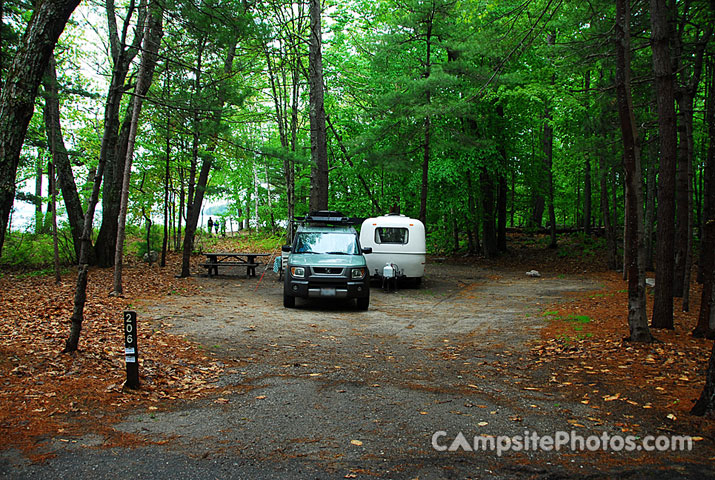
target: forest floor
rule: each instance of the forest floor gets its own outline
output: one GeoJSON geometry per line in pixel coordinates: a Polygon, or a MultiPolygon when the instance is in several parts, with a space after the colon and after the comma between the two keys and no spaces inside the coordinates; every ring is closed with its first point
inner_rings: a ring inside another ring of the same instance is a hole
{"type": "MultiPolygon", "coordinates": [[[[19,478],[56,478],[65,476],[183,478],[506,478],[715,477],[715,422],[688,415],[701,390],[712,342],[690,337],[698,313],[699,289],[693,285],[691,313],[682,313],[676,300],[676,329],[654,331],[657,342],[647,345],[627,343],[626,284],[616,273],[606,271],[601,252],[583,239],[562,237],[560,249],[550,251],[539,237],[517,235],[510,237],[510,254],[491,261],[475,257],[430,258],[423,287],[388,293],[373,288],[370,309],[362,313],[347,303],[298,302],[296,310],[282,308],[282,285],[270,269],[262,279],[246,279],[244,274],[176,279],[179,258],[172,256],[166,269],[135,262],[125,267],[125,298],[109,297],[112,270],[93,270],[80,352],[60,354],[69,330],[74,277],[68,273],[59,287],[48,277],[5,271],[0,278],[0,367],[2,387],[0,394],[0,476],[19,478]],[[564,447],[557,451],[527,449],[504,451],[436,451],[431,443],[449,447],[461,431],[469,445],[477,438],[569,434],[573,437],[632,435],[639,447],[647,436],[691,435],[692,451],[632,452],[564,447]],[[124,390],[122,310],[128,307],[138,311],[141,391],[124,390]],[[532,268],[541,271],[540,279],[524,275],[532,268]]],[[[256,248],[246,238],[226,240],[222,248],[250,251],[256,248]]]]}

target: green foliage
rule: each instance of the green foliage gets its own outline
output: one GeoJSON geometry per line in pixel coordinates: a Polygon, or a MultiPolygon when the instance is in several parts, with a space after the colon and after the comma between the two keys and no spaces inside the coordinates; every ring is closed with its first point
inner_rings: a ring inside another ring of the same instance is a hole
{"type": "Polygon", "coordinates": [[[606,242],[604,238],[600,237],[596,237],[582,233],[578,233],[565,237],[565,241],[563,241],[560,246],[557,255],[562,258],[590,258],[600,254],[605,250],[606,242]]]}
{"type": "MultiPolygon", "coordinates": [[[[602,217],[599,184],[604,177],[610,203],[615,191],[615,220],[623,219],[623,185],[618,120],[614,107],[612,37],[614,2],[550,2],[545,0],[488,2],[439,0],[352,0],[341,2],[330,0],[325,5],[324,35],[325,107],[329,117],[330,207],[356,217],[383,214],[396,205],[402,213],[416,218],[420,210],[423,159],[428,156],[426,224],[428,251],[437,255],[467,250],[467,235],[480,236],[485,215],[484,175],[506,178],[509,224],[536,230],[545,219],[530,223],[537,199],[545,196],[548,176],[543,145],[545,125],[554,129],[553,175],[556,224],[567,226],[583,225],[586,165],[590,165],[592,221],[602,217]],[[555,34],[555,44],[548,44],[546,34],[555,34]]],[[[129,251],[140,257],[146,250],[142,224],[149,215],[157,223],[152,232],[152,250],[160,247],[166,186],[174,228],[186,211],[189,179],[207,159],[213,162],[203,207],[222,218],[249,221],[251,229],[268,230],[280,238],[289,213],[287,171],[294,172],[294,214],[307,214],[311,166],[305,4],[281,0],[248,4],[230,0],[197,4],[173,1],[164,4],[166,24],[160,60],[142,115],[134,162],[128,219],[135,241],[129,251]],[[224,63],[233,44],[237,49],[229,76],[224,63]]],[[[101,49],[87,48],[85,30],[106,28],[102,12],[88,4],[92,14],[70,25],[56,51],[61,92],[62,124],[79,189],[86,184],[100,154],[105,85],[87,76],[88,64],[104,75],[112,65],[101,49]]],[[[634,47],[632,65],[634,102],[645,155],[654,138],[650,50],[645,43],[634,47]]],[[[23,197],[31,200],[37,166],[45,168],[49,158],[42,116],[33,117],[17,180],[23,197]]],[[[683,16],[684,58],[691,58],[696,38],[710,19],[704,9],[677,2],[678,14],[683,16]]],[[[28,5],[6,2],[3,53],[9,59],[19,37],[28,5]]],[[[603,246],[603,238],[564,236],[557,254],[563,258],[593,257],[603,246]]],[[[701,167],[709,140],[703,115],[695,118],[694,148],[701,167]]],[[[638,42],[649,37],[649,17],[641,4],[633,10],[632,31],[638,42]]],[[[11,256],[19,263],[48,256],[14,251],[11,256]]],[[[699,90],[695,111],[704,111],[704,93],[699,90]]],[[[203,235],[197,248],[220,240],[203,235]]],[[[657,168],[656,150],[644,168],[657,168]]],[[[126,84],[130,92],[135,71],[126,84]]],[[[702,168],[695,168],[696,185],[702,168]]]]}
{"type": "MultiPolygon", "coordinates": [[[[0,261],[0,265],[4,265],[34,269],[46,268],[54,264],[54,249],[52,236],[47,234],[38,234],[23,232],[10,232],[6,237],[0,261]]],[[[62,265],[69,265],[73,264],[74,251],[69,230],[62,229],[58,233],[59,258],[62,265]]]]}
{"type": "Polygon", "coordinates": [[[125,252],[142,260],[146,254],[150,251],[160,252],[162,247],[163,233],[163,226],[152,226],[151,233],[149,239],[149,250],[147,247],[147,237],[146,226],[128,225],[126,231],[125,252]]]}

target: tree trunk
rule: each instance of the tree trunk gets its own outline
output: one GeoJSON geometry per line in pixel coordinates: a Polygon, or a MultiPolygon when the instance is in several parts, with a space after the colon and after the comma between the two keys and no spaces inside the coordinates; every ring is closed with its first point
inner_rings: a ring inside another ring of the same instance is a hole
{"type": "Polygon", "coordinates": [[[450,214],[452,221],[453,246],[453,251],[458,252],[460,248],[459,227],[456,214],[454,208],[450,208],[450,214]]]}
{"type": "Polygon", "coordinates": [[[310,112],[310,132],[312,165],[311,172],[311,182],[310,211],[324,210],[328,209],[328,166],[326,120],[324,104],[324,90],[322,56],[321,2],[322,0],[310,0],[310,21],[309,78],[310,90],[309,94],[310,112]]]}
{"type": "Polygon", "coordinates": [[[81,239],[84,216],[82,205],[75,182],[68,153],[64,144],[60,120],[59,92],[56,71],[56,63],[53,55],[51,56],[43,82],[45,93],[45,104],[43,110],[46,134],[55,169],[68,217],[75,253],[75,260],[78,260],[81,246],[81,239]]]}
{"type": "MultiPolygon", "coordinates": [[[[163,12],[160,7],[149,5],[150,12],[149,19],[146,25],[144,34],[142,59],[137,76],[137,82],[133,99],[132,116],[124,165],[123,179],[117,230],[117,237],[114,264],[113,295],[119,295],[123,293],[122,279],[123,253],[131,171],[139,118],[144,98],[148,92],[152,81],[157,59],[157,55],[163,34],[162,16],[163,12]]],[[[147,253],[150,257],[150,249],[147,243],[147,253]]]]}
{"type": "Polygon", "coordinates": [[[693,407],[690,413],[697,416],[704,416],[708,418],[715,418],[715,344],[714,342],[707,368],[705,385],[699,399],[693,407]]]}
{"type": "Polygon", "coordinates": [[[553,130],[550,124],[551,118],[550,108],[546,105],[544,116],[544,130],[543,145],[544,163],[547,179],[547,189],[548,207],[549,221],[550,241],[549,248],[557,248],[556,227],[556,221],[554,203],[553,170],[553,130]]]}
{"type": "Polygon", "coordinates": [[[602,216],[606,238],[608,264],[608,268],[612,270],[617,270],[619,264],[616,252],[616,246],[615,229],[610,212],[609,202],[608,181],[608,171],[605,160],[604,154],[599,152],[600,188],[600,197],[602,216]]]}
{"type": "Polygon", "coordinates": [[[495,201],[493,176],[489,172],[486,167],[482,167],[480,173],[481,197],[483,209],[482,222],[483,244],[483,253],[485,257],[490,258],[494,257],[498,254],[497,239],[495,224],[494,205],[495,201]]]}
{"type": "Polygon", "coordinates": [[[497,248],[499,252],[507,252],[506,226],[507,222],[507,192],[508,188],[506,176],[501,173],[498,174],[497,193],[497,248]]]}
{"type": "Polygon", "coordinates": [[[616,70],[616,86],[619,115],[623,140],[626,183],[627,209],[626,214],[627,234],[626,244],[628,264],[624,267],[628,269],[628,321],[631,341],[649,342],[653,340],[648,327],[646,309],[644,254],[640,159],[637,134],[630,90],[630,11],[629,0],[617,0],[617,9],[615,30],[616,34],[617,65],[616,70]]]}
{"type": "Polygon", "coordinates": [[[712,251],[715,247],[715,214],[706,223],[704,227],[709,243],[701,245],[703,249],[707,249],[710,253],[704,257],[705,264],[701,266],[705,272],[704,277],[698,322],[692,333],[694,337],[700,337],[715,338],[715,322],[711,321],[715,313],[715,256],[712,251]]]}
{"type": "Polygon", "coordinates": [[[511,198],[510,221],[510,227],[514,227],[516,204],[515,197],[516,199],[516,174],[513,170],[511,173],[511,184],[510,188],[511,198]]]}
{"type": "Polygon", "coordinates": [[[682,297],[685,272],[686,253],[688,240],[688,213],[692,207],[691,201],[688,197],[688,174],[689,168],[688,163],[686,123],[685,116],[686,103],[685,94],[681,91],[679,95],[678,103],[679,107],[677,116],[678,120],[677,125],[679,141],[678,146],[678,161],[675,181],[676,185],[675,239],[674,247],[673,297],[682,297]]]}
{"type": "Polygon", "coordinates": [[[55,284],[58,285],[61,283],[60,263],[59,253],[56,205],[56,178],[54,165],[50,162],[48,168],[49,189],[51,201],[52,219],[53,252],[55,280],[55,284]]]}
{"type": "MultiPolygon", "coordinates": [[[[428,113],[424,119],[424,133],[422,150],[423,152],[421,173],[420,204],[418,219],[425,225],[427,225],[427,204],[429,188],[429,166],[431,155],[431,142],[432,126],[431,117],[428,113]]],[[[425,68],[423,76],[424,79],[429,79],[431,75],[431,61],[433,16],[430,16],[427,21],[425,38],[426,48],[426,53],[424,65],[425,68]]],[[[431,103],[431,90],[428,84],[425,94],[425,103],[428,107],[431,103]]]]}
{"type": "MultiPolygon", "coordinates": [[[[186,277],[190,276],[190,258],[193,247],[194,238],[197,227],[205,192],[208,182],[209,176],[212,166],[212,162],[211,155],[206,155],[203,161],[193,196],[189,195],[186,223],[184,234],[182,257],[181,277],[186,277]]],[[[221,121],[221,112],[225,103],[226,95],[225,85],[219,88],[218,99],[218,105],[213,120],[214,125],[218,128],[221,121]]],[[[232,43],[229,47],[228,53],[224,65],[224,72],[228,79],[233,70],[233,62],[235,57],[236,43],[232,43]]],[[[194,134],[195,138],[194,149],[198,149],[198,123],[193,126],[196,130],[194,134]]],[[[216,147],[216,143],[207,148],[211,153],[216,147]]],[[[197,74],[197,87],[200,87],[199,82],[199,77],[197,74]]],[[[192,182],[188,185],[191,187],[192,182]]]]}
{"type": "Polygon", "coordinates": [[[648,158],[649,159],[647,169],[645,224],[645,240],[646,244],[645,265],[647,271],[654,271],[653,254],[653,245],[654,223],[656,206],[655,202],[656,198],[657,159],[657,146],[654,140],[650,140],[648,149],[649,153],[648,158]]]}
{"type": "Polygon", "coordinates": [[[106,162],[104,173],[105,174],[102,198],[102,222],[95,244],[95,252],[96,262],[99,266],[106,267],[112,266],[114,262],[122,183],[129,127],[131,120],[131,104],[127,107],[124,120],[120,122],[120,112],[123,96],[126,90],[125,81],[133,60],[137,54],[142,40],[146,15],[145,0],[141,0],[137,10],[135,0],[131,0],[120,38],[117,30],[114,0],[106,0],[107,16],[110,33],[111,54],[113,63],[112,75],[105,105],[103,138],[100,149],[100,159],[106,162]],[[138,9],[137,22],[134,38],[131,45],[127,45],[127,33],[134,14],[138,9]]]}
{"type": "Polygon", "coordinates": [[[468,197],[468,215],[467,220],[469,227],[470,253],[478,253],[480,249],[479,245],[480,243],[478,239],[479,235],[479,229],[477,225],[477,213],[476,202],[473,189],[472,180],[472,173],[470,169],[467,169],[466,174],[468,197]]]}
{"type": "Polygon", "coordinates": [[[583,222],[584,226],[584,230],[587,235],[591,235],[592,219],[592,193],[591,164],[589,156],[585,156],[584,195],[584,217],[583,222]]]}
{"type": "MultiPolygon", "coordinates": [[[[551,238],[549,248],[557,249],[556,224],[556,220],[554,202],[553,167],[553,129],[551,125],[552,115],[548,99],[545,106],[544,121],[544,134],[543,143],[544,159],[547,176],[547,185],[548,207],[550,230],[550,236],[551,238]]],[[[550,32],[547,36],[547,43],[552,47],[555,43],[555,34],[550,32]]],[[[551,78],[551,86],[555,85],[555,72],[551,78]]]]}
{"type": "Polygon", "coordinates": [[[535,183],[532,187],[531,201],[532,211],[528,226],[535,229],[541,228],[543,221],[543,215],[545,207],[545,199],[543,193],[546,179],[543,167],[544,161],[538,162],[535,145],[536,141],[534,138],[537,134],[535,128],[532,137],[532,147],[531,156],[539,174],[535,175],[535,183]]]}
{"type": "MultiPolygon", "coordinates": [[[[703,178],[703,206],[702,221],[704,224],[710,219],[715,218],[715,140],[715,96],[715,62],[711,61],[709,66],[710,74],[710,80],[707,91],[708,93],[706,100],[706,121],[710,140],[708,150],[706,157],[703,178]]],[[[702,284],[706,277],[713,271],[711,266],[709,270],[706,265],[712,265],[710,258],[714,255],[712,248],[707,248],[707,245],[713,245],[713,238],[711,238],[709,230],[703,224],[700,250],[698,280],[702,284]]]]}
{"type": "MultiPolygon", "coordinates": [[[[160,263],[161,268],[166,266],[166,258],[168,247],[170,240],[170,183],[171,173],[170,169],[171,163],[171,155],[172,151],[171,146],[171,109],[167,108],[166,115],[166,135],[165,158],[164,185],[164,230],[162,240],[162,249],[160,263]]],[[[168,90],[169,84],[169,71],[167,67],[164,79],[164,88],[165,98],[169,99],[169,94],[168,90]]]]}
{"type": "Polygon", "coordinates": [[[99,194],[105,167],[105,163],[100,154],[100,159],[95,173],[92,191],[88,203],[82,232],[78,274],[74,298],[73,312],[71,318],[70,332],[65,344],[63,353],[72,352],[78,350],[80,335],[84,318],[84,308],[86,301],[86,291],[88,280],[89,267],[88,263],[91,246],[92,225],[94,217],[95,209],[99,199],[99,194]]]}
{"type": "Polygon", "coordinates": [[[44,221],[42,207],[43,203],[42,198],[42,188],[44,172],[42,158],[37,158],[35,162],[35,195],[33,200],[35,205],[35,234],[39,234],[44,233],[43,225],[44,221]]]}
{"type": "Polygon", "coordinates": [[[16,191],[16,177],[20,154],[30,120],[34,110],[34,104],[39,85],[45,72],[55,45],[71,14],[78,4],[79,0],[39,0],[35,7],[12,64],[6,74],[6,80],[0,93],[0,131],[3,132],[0,138],[0,255],[2,250],[16,191]]]}
{"type": "Polygon", "coordinates": [[[284,161],[284,170],[286,178],[286,194],[288,207],[287,209],[289,226],[288,230],[287,243],[292,245],[293,233],[292,222],[295,216],[295,164],[294,155],[297,150],[298,134],[298,121],[300,93],[299,74],[297,66],[293,73],[293,81],[292,92],[290,134],[291,132],[290,148],[291,154],[288,159],[284,161]]]}
{"type": "Polygon", "coordinates": [[[675,203],[675,188],[677,145],[676,122],[674,103],[674,80],[672,71],[669,41],[670,35],[666,0],[650,0],[651,18],[651,38],[653,65],[657,103],[660,146],[660,161],[658,195],[656,261],[656,281],[652,323],[652,327],[673,329],[673,298],[674,264],[673,246],[675,241],[674,223],[675,203]]]}
{"type": "Polygon", "coordinates": [[[177,224],[177,229],[175,250],[177,251],[181,248],[182,230],[182,223],[185,219],[185,210],[186,198],[184,177],[183,172],[183,168],[179,167],[178,171],[180,184],[179,187],[179,204],[177,224]]]}
{"type": "Polygon", "coordinates": [[[496,108],[501,132],[498,142],[499,160],[501,165],[497,173],[497,250],[502,253],[507,251],[506,229],[507,219],[507,203],[508,185],[506,176],[504,172],[508,171],[507,144],[507,140],[506,136],[507,126],[504,115],[504,108],[502,104],[498,103],[496,108]]]}
{"type": "MultiPolygon", "coordinates": [[[[584,230],[587,235],[591,235],[592,219],[592,190],[591,167],[591,160],[588,154],[584,157],[585,163],[584,186],[584,230]]],[[[586,107],[589,108],[590,104],[590,70],[586,72],[584,80],[584,89],[586,92],[587,97],[586,102],[586,107]]]]}
{"type": "MultiPolygon", "coordinates": [[[[684,270],[683,287],[682,285],[683,292],[682,309],[685,313],[689,311],[690,303],[690,288],[693,257],[693,232],[694,218],[693,211],[691,208],[688,213],[688,230],[686,254],[684,270]]],[[[689,163],[688,180],[688,193],[692,204],[693,192],[693,183],[694,179],[692,160],[689,163]]]]}

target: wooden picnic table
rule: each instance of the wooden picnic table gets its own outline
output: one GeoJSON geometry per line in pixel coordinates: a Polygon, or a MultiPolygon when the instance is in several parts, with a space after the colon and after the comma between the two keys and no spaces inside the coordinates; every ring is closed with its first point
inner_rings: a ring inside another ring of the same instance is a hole
{"type": "Polygon", "coordinates": [[[228,252],[204,252],[207,261],[200,266],[207,268],[208,276],[218,275],[218,267],[246,267],[247,273],[247,277],[256,277],[256,267],[262,264],[257,261],[258,257],[270,256],[269,253],[228,252]]]}

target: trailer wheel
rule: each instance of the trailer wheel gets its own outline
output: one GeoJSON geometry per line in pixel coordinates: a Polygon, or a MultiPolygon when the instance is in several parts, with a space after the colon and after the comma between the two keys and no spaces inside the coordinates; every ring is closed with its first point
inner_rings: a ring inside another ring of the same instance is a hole
{"type": "Polygon", "coordinates": [[[294,308],[295,306],[295,297],[287,295],[284,295],[283,302],[284,307],[287,308],[294,308]]]}
{"type": "Polygon", "coordinates": [[[358,310],[366,311],[369,307],[369,303],[370,299],[369,297],[362,297],[356,299],[357,301],[357,306],[358,310]]]}

